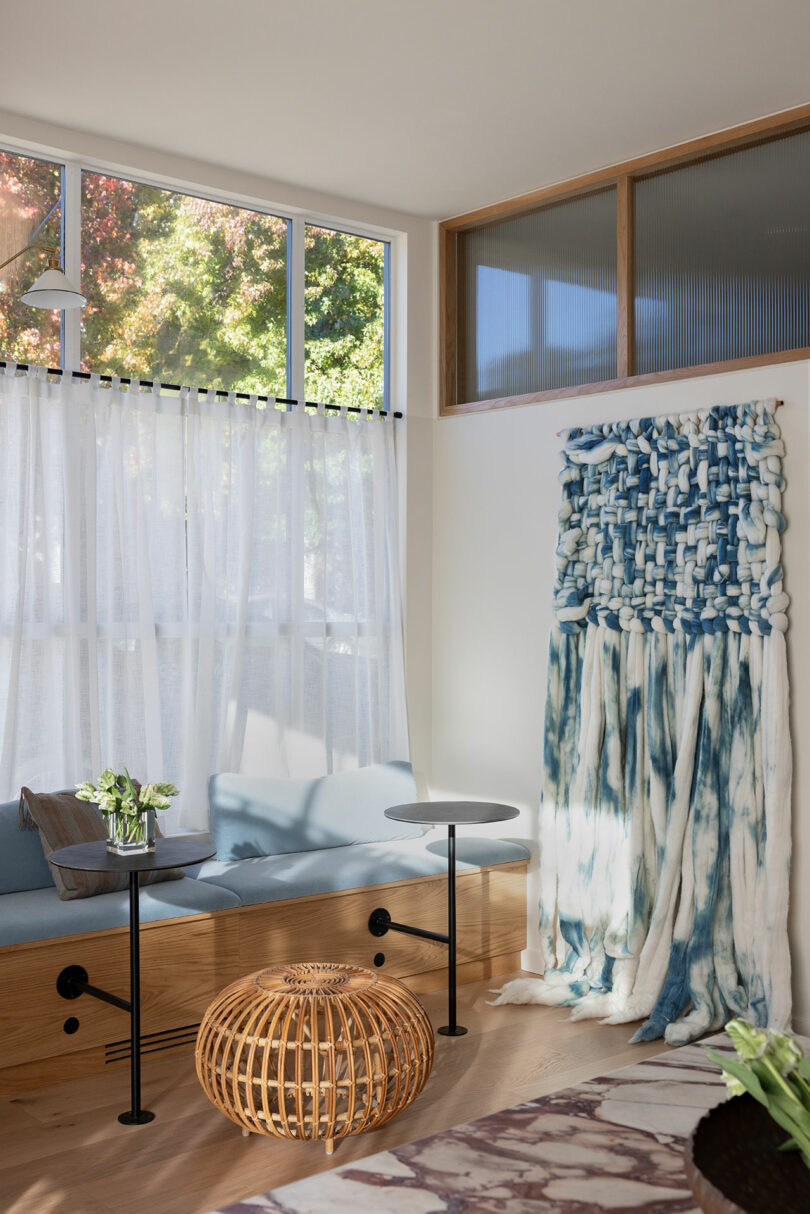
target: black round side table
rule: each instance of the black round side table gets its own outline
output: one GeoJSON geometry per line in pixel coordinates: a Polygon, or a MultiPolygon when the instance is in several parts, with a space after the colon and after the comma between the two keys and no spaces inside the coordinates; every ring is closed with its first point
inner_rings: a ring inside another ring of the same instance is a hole
{"type": "Polygon", "coordinates": [[[448,1036],[460,1036],[467,1033],[467,1028],[458,1024],[456,1017],[456,873],[456,826],[498,822],[513,819],[520,813],[515,807],[497,803],[461,801],[414,802],[385,809],[385,816],[396,821],[427,825],[447,825],[448,831],[448,934],[433,932],[392,921],[389,912],[383,908],[376,909],[369,918],[369,929],[374,936],[381,936],[392,930],[448,944],[448,1024],[437,1029],[440,1034],[448,1036]]]}
{"type": "Polygon", "coordinates": [[[73,870],[128,874],[129,886],[130,1000],[126,1000],[90,984],[86,970],[78,965],[64,967],[57,980],[57,989],[62,997],[72,999],[87,994],[129,1012],[131,1021],[131,1108],[117,1117],[121,1123],[131,1125],[144,1124],[154,1119],[155,1114],[141,1108],[140,1014],[139,873],[192,865],[215,856],[215,849],[198,841],[179,838],[160,838],[155,841],[154,851],[126,856],[115,855],[107,851],[105,840],[76,844],[53,851],[49,857],[50,862],[60,867],[73,870]]]}

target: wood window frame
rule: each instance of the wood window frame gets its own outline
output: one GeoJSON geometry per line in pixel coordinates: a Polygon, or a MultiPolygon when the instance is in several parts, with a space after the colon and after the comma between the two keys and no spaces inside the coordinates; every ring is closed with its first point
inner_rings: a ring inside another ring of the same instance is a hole
{"type": "Polygon", "coordinates": [[[760,366],[810,359],[810,346],[795,349],[638,375],[634,374],[634,191],[635,181],[810,129],[810,103],[617,164],[446,220],[439,224],[439,416],[488,411],[760,366]],[[617,207],[617,375],[615,379],[475,402],[457,402],[458,367],[460,358],[458,327],[459,310],[457,248],[457,235],[502,219],[515,217],[611,187],[616,187],[617,207]]]}

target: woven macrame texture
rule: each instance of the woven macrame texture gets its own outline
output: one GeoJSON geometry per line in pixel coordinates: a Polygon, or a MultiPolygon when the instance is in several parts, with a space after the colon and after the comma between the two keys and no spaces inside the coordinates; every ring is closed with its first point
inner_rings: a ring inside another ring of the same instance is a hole
{"type": "Polygon", "coordinates": [[[730,631],[763,635],[787,629],[788,596],[782,590],[781,533],[785,525],[781,511],[783,442],[772,415],[773,402],[758,402],[672,417],[657,417],[569,431],[565,443],[555,597],[556,618],[563,631],[573,631],[590,621],[616,630],[700,633],[730,631]]]}
{"type": "Polygon", "coordinates": [[[782,442],[772,419],[773,401],[606,425],[568,433],[564,447],[555,618],[551,629],[543,750],[543,793],[539,821],[540,949],[544,962],[543,979],[518,979],[504,986],[498,1001],[571,1005],[573,1017],[601,1017],[615,1024],[643,1020],[634,1037],[683,1044],[737,1016],[782,1030],[790,1023],[791,989],[787,925],[792,771],[786,651],[787,598],[782,589],[781,546],[782,442]]]}

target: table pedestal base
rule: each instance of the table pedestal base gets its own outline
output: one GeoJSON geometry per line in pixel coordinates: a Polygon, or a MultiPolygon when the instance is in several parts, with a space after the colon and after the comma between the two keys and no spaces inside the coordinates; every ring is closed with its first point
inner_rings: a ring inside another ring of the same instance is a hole
{"type": "Polygon", "coordinates": [[[387,909],[379,908],[370,915],[368,927],[372,935],[381,936],[392,930],[444,943],[448,945],[448,1024],[437,1029],[439,1034],[450,1037],[464,1036],[468,1030],[457,1022],[456,860],[456,825],[464,824],[500,822],[516,818],[519,812],[515,807],[487,802],[470,802],[447,801],[408,804],[390,807],[384,811],[385,816],[394,821],[431,825],[446,825],[448,829],[448,933],[439,933],[393,922],[387,909]]]}
{"type": "Polygon", "coordinates": [[[146,1124],[155,1118],[155,1113],[140,1108],[141,1086],[140,1020],[139,875],[137,871],[129,871],[129,884],[130,930],[129,934],[130,956],[130,1000],[124,999],[89,983],[87,971],[79,965],[69,966],[62,970],[57,979],[57,990],[64,999],[74,999],[85,993],[129,1013],[131,1053],[130,1066],[131,1092],[131,1108],[117,1117],[120,1123],[126,1125],[146,1124]]]}
{"type": "Polygon", "coordinates": [[[128,1125],[136,1125],[145,1124],[155,1119],[155,1113],[141,1109],[137,1114],[130,1110],[118,1116],[118,1120],[121,1124],[128,1125]]]}
{"type": "MultiPolygon", "coordinates": [[[[143,1125],[155,1120],[155,1113],[141,1109],[141,1028],[139,880],[141,872],[150,872],[199,863],[216,854],[209,846],[183,840],[158,838],[153,852],[120,856],[109,853],[102,839],[54,850],[49,857],[51,863],[63,868],[92,872],[127,874],[129,891],[130,998],[125,999],[90,983],[86,969],[79,965],[68,965],[57,977],[57,990],[62,999],[73,1000],[85,995],[107,1003],[127,1013],[130,1018],[130,1108],[118,1117],[119,1123],[126,1125],[143,1125]]],[[[79,1026],[78,1018],[72,1017],[72,1028],[66,1023],[66,1032],[75,1031],[79,1026]]]]}

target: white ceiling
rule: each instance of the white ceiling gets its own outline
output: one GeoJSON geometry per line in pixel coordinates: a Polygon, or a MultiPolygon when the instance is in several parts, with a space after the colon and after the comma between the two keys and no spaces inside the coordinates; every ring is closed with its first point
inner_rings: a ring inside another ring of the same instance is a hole
{"type": "Polygon", "coordinates": [[[810,100],[810,2],[806,0],[129,0],[3,0],[0,109],[416,214],[443,218],[614,162],[810,100]]]}

